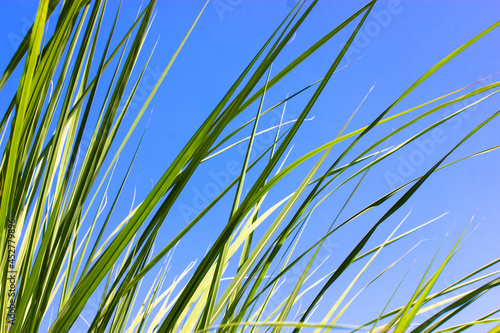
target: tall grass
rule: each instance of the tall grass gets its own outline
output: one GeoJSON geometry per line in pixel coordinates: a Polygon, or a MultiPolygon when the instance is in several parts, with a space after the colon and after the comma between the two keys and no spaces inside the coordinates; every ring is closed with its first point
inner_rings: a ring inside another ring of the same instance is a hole
{"type": "Polygon", "coordinates": [[[394,306],[390,299],[399,292],[396,280],[393,290],[385,290],[388,299],[373,301],[379,315],[362,324],[344,327],[339,320],[346,311],[356,311],[354,299],[398,262],[370,276],[373,261],[390,247],[427,226],[428,222],[401,234],[395,229],[383,241],[373,247],[372,238],[435,172],[463,160],[498,149],[495,145],[455,161],[449,157],[500,113],[492,112],[421,175],[386,194],[346,218],[342,212],[348,212],[370,169],[427,133],[498,92],[500,83],[495,81],[480,86],[474,84],[395,114],[396,106],[429,77],[500,24],[495,23],[432,66],[384,110],[372,115],[372,121],[357,130],[347,130],[350,119],[334,139],[292,160],[286,158],[299,131],[330,80],[342,67],[344,57],[377,1],[369,1],[278,72],[271,71],[274,63],[318,2],[296,4],[184,146],[173,159],[149,193],[120,222],[118,206],[144,137],[134,145],[131,134],[143,130],[138,125],[206,6],[200,12],[138,112],[129,109],[149,62],[139,62],[143,47],[154,12],[155,0],[148,3],[124,35],[116,36],[117,9],[110,31],[102,30],[104,20],[110,19],[106,0],[76,1],[40,0],[35,21],[0,79],[0,89],[17,85],[17,91],[0,122],[2,155],[0,170],[1,188],[1,283],[0,332],[68,332],[84,319],[87,332],[219,332],[294,331],[344,328],[352,331],[393,332],[460,332],[477,325],[495,323],[498,309],[487,309],[474,321],[445,327],[478,299],[500,284],[497,259],[440,289],[436,282],[467,237],[460,237],[451,251],[442,258],[437,255],[402,305],[394,306]],[[202,165],[209,160],[224,158],[236,144],[246,146],[241,169],[228,185],[174,236],[158,240],[159,230],[202,165]],[[289,96],[271,108],[264,107],[266,94],[340,32],[349,36],[320,80],[289,96]],[[166,279],[176,244],[182,244],[201,222],[213,218],[214,206],[219,210],[222,201],[225,214],[216,216],[224,225],[200,261],[173,269],[180,274],[174,279],[166,279]],[[329,266],[327,275],[318,275],[319,254],[331,237],[377,206],[382,212],[366,230],[361,228],[358,240],[335,253],[337,263],[329,266]],[[276,140],[257,156],[251,155],[261,116],[308,92],[307,99],[296,120],[270,128],[276,140]],[[339,208],[332,206],[331,216],[337,216],[315,243],[304,241],[305,226],[328,197],[338,193],[339,208]],[[429,121],[436,112],[452,105],[466,105],[443,119],[429,121]],[[276,297],[284,280],[297,266],[296,283],[276,297]],[[394,146],[385,146],[388,139],[398,140],[406,127],[419,130],[394,146]],[[279,185],[292,179],[295,189],[284,194],[279,185]],[[58,21],[52,33],[44,29],[49,16],[58,21]],[[131,160],[118,162],[118,156],[125,151],[135,152],[131,160]],[[127,171],[122,179],[112,178],[116,166],[127,171]],[[22,66],[20,83],[13,82],[12,72],[22,66]],[[241,122],[245,110],[255,110],[253,119],[241,122]],[[333,288],[340,292],[334,299],[322,300],[333,288]],[[92,300],[97,305],[91,316],[84,310],[92,300]],[[132,114],[135,121],[123,126],[125,114],[132,114]],[[86,132],[92,133],[87,146],[82,144],[86,132]],[[394,128],[387,130],[384,123],[393,123],[394,128]],[[320,315],[312,316],[319,305],[320,315]],[[352,185],[346,193],[344,184],[352,185]]]}

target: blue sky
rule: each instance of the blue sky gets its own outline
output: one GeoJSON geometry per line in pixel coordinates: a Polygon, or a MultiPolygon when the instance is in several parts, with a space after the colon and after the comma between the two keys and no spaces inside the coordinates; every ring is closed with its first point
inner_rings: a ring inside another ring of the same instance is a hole
{"type": "MultiPolygon", "coordinates": [[[[370,89],[374,87],[346,131],[367,125],[428,69],[448,54],[499,19],[500,3],[493,1],[440,1],[380,0],[341,65],[356,61],[333,77],[304,124],[295,140],[289,161],[334,138],[370,89]]],[[[199,22],[149,107],[128,150],[121,155],[116,178],[124,173],[143,129],[149,124],[143,144],[121,201],[116,223],[128,213],[135,192],[135,203],[143,199],[174,158],[293,5],[293,1],[216,0],[209,3],[199,22]]],[[[444,214],[448,214],[389,250],[374,265],[365,282],[423,239],[428,239],[397,265],[387,277],[362,294],[341,323],[358,323],[377,315],[380,307],[371,306],[375,301],[385,305],[387,295],[415,260],[410,276],[395,304],[407,295],[445,238],[443,250],[438,257],[442,259],[474,215],[473,227],[481,222],[462,248],[438,284],[442,288],[447,281],[455,281],[468,272],[498,257],[500,177],[498,151],[462,162],[433,175],[417,194],[376,233],[368,248],[384,240],[396,225],[412,210],[400,233],[444,214]],[[362,309],[367,318],[360,318],[355,309],[362,309]]],[[[342,220],[405,181],[421,175],[473,128],[498,108],[499,97],[495,97],[421,138],[371,170],[350,205],[341,216],[342,220]]],[[[403,100],[390,114],[399,112],[500,72],[500,33],[497,29],[453,60],[403,100]]],[[[192,23],[204,1],[158,1],[157,12],[141,57],[145,61],[149,51],[158,42],[143,83],[134,101],[137,105],[125,119],[124,127],[132,122],[146,96],[192,23]]],[[[166,220],[156,250],[161,249],[161,241],[171,238],[198,209],[197,204],[213,198],[212,191],[226,181],[226,175],[239,173],[244,156],[237,148],[201,166],[166,220]]],[[[363,5],[364,1],[327,1],[320,1],[293,40],[273,65],[272,73],[276,73],[316,41],[363,5]]],[[[334,38],[268,93],[264,106],[270,106],[322,77],[352,30],[348,29],[334,38]]],[[[230,212],[231,197],[216,207],[176,250],[170,280],[192,261],[202,256],[223,226],[230,212]]],[[[16,1],[2,4],[8,8],[2,12],[0,66],[4,69],[36,12],[36,1],[16,1]]],[[[361,238],[361,232],[374,223],[389,206],[371,212],[333,238],[329,262],[318,274],[329,272],[349,250],[349,244],[361,238]]],[[[304,234],[304,249],[325,231],[354,183],[328,200],[313,215],[304,234]]],[[[453,160],[500,143],[499,119],[489,124],[447,160],[453,160]]],[[[296,189],[305,171],[312,166],[312,161],[300,168],[268,198],[268,207],[296,189]]],[[[395,145],[456,109],[450,108],[441,111],[429,119],[389,140],[388,146],[395,145]]],[[[116,35],[121,35],[136,15],[141,1],[126,0],[116,35]]],[[[307,92],[287,104],[285,120],[293,120],[299,115],[312,92],[307,92]]],[[[363,149],[373,139],[412,118],[411,114],[400,120],[383,126],[365,139],[363,149]]],[[[259,130],[275,125],[281,113],[281,109],[261,119],[259,130]]],[[[257,104],[236,119],[239,125],[254,116],[257,104]]],[[[262,135],[256,142],[259,153],[271,142],[271,137],[262,135]]],[[[105,31],[109,27],[117,2],[110,0],[105,31]]],[[[6,108],[14,91],[2,91],[1,107],[6,108]]],[[[325,299],[316,314],[326,313],[329,302],[325,299]]],[[[331,162],[345,146],[341,145],[332,151],[331,162]]],[[[339,289],[334,289],[327,295],[333,300],[339,289]]],[[[485,304],[492,304],[493,296],[485,296],[485,304]]],[[[477,314],[472,307],[470,320],[477,314]]]]}

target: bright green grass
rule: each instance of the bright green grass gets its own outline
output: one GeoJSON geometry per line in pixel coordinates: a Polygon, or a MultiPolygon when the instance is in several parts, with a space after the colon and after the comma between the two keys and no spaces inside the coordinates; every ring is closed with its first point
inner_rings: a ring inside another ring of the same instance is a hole
{"type": "MultiPolygon", "coordinates": [[[[0,333],[43,332],[42,321],[52,315],[49,333],[68,332],[92,296],[101,299],[95,318],[86,318],[90,332],[203,332],[212,329],[222,332],[308,330],[340,328],[339,320],[358,294],[387,271],[382,271],[363,287],[359,287],[360,278],[386,247],[402,240],[427,224],[398,235],[397,228],[378,246],[369,249],[365,246],[379,227],[408,200],[433,173],[455,163],[446,158],[497,115],[491,114],[425,173],[404,185],[386,194],[347,219],[335,223],[318,241],[306,250],[297,250],[304,226],[316,207],[345,183],[354,183],[354,191],[345,201],[346,206],[370,168],[449,119],[498,92],[500,82],[495,82],[464,92],[465,88],[391,116],[389,112],[418,86],[455,57],[498,26],[498,22],[464,44],[434,65],[368,125],[353,131],[346,131],[347,123],[335,139],[281,166],[298,131],[340,63],[375,3],[369,2],[276,74],[271,72],[272,63],[300,28],[317,1],[294,7],[171,163],[149,193],[120,224],[107,223],[116,220],[115,206],[127,178],[111,179],[118,155],[123,151],[163,80],[202,14],[202,10],[169,62],[129,128],[121,126],[147,65],[137,61],[143,45],[154,10],[155,0],[148,4],[115,48],[110,47],[113,31],[101,31],[105,1],[66,1],[60,13],[53,12],[59,0],[41,0],[35,22],[0,79],[0,90],[7,84],[18,86],[17,93],[1,121],[2,144],[0,217],[2,222],[1,257],[2,302],[0,333]],[[259,118],[270,109],[263,108],[266,92],[343,29],[351,35],[320,81],[285,99],[273,109],[306,90],[312,93],[297,119],[288,129],[275,128],[275,142],[255,160],[250,157],[259,118]],[[172,239],[153,250],[159,229],[196,170],[206,159],[225,158],[222,152],[233,148],[234,138],[245,129],[252,133],[243,143],[247,151],[240,175],[172,239]],[[205,255],[195,266],[189,266],[172,284],[164,283],[173,248],[224,197],[232,198],[225,226],[205,255]],[[317,276],[313,267],[323,243],[340,228],[377,206],[385,207],[384,213],[326,276],[317,276]],[[383,146],[389,138],[440,110],[474,96],[477,100],[392,147],[383,146]],[[10,302],[8,273],[9,219],[15,219],[15,239],[18,243],[15,264],[16,278],[15,325],[5,325],[10,302]],[[346,273],[353,277],[338,299],[332,300],[323,319],[313,322],[307,320],[325,293],[346,273]],[[283,193],[281,201],[263,205],[269,192],[303,165],[313,166],[302,174],[297,187],[292,193],[283,193]],[[360,139],[379,126],[411,113],[416,115],[364,149],[358,148],[360,139]],[[307,259],[296,284],[277,304],[272,298],[284,277],[303,258],[307,259]],[[121,185],[118,193],[107,193],[107,214],[89,215],[90,207],[101,211],[110,182],[121,185]],[[258,110],[253,119],[243,124],[236,121],[238,115],[251,106],[258,110]],[[53,34],[45,35],[44,24],[50,16],[59,21],[53,34]],[[221,277],[230,263],[239,267],[228,284],[221,277]],[[91,130],[92,136],[87,149],[79,153],[84,130],[91,130]],[[19,65],[25,69],[19,83],[11,82],[10,75],[19,65]],[[151,285],[141,284],[148,271],[157,277],[151,285]],[[97,40],[107,41],[103,54],[96,53],[97,40]],[[115,141],[119,129],[128,133],[122,143],[115,141]],[[348,143],[342,152],[333,154],[333,148],[340,143],[348,143]],[[96,98],[97,88],[107,93],[104,101],[96,98]],[[91,117],[99,118],[96,127],[86,122],[91,117]],[[133,70],[142,73],[136,81],[131,79],[133,70]],[[84,221],[92,221],[88,231],[81,228],[84,221]],[[238,128],[227,136],[220,135],[228,128],[238,128]],[[307,299],[297,315],[296,304],[307,299]],[[103,294],[96,293],[97,287],[105,285],[103,294]],[[246,177],[251,168],[258,176],[246,177]],[[258,227],[264,231],[253,234],[258,227]]],[[[432,262],[404,306],[396,308],[389,304],[381,304],[379,316],[359,327],[343,327],[349,330],[411,332],[445,331],[447,321],[484,294],[500,284],[500,278],[486,270],[499,265],[494,261],[444,288],[436,290],[436,281],[463,242],[461,237],[443,261],[432,262]],[[415,317],[423,313],[431,313],[425,321],[416,323],[415,317]]],[[[470,326],[496,322],[496,311],[486,313],[473,322],[451,327],[446,331],[461,332],[470,326]]],[[[496,150],[496,146],[465,158],[496,150]]],[[[388,298],[399,291],[396,283],[388,298]]]]}

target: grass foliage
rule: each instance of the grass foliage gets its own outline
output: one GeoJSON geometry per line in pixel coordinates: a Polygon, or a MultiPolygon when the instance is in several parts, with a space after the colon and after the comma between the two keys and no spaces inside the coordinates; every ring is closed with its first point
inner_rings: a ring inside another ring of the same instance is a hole
{"type": "MultiPolygon", "coordinates": [[[[499,21],[459,47],[429,69],[384,110],[375,114],[366,126],[347,131],[349,120],[335,138],[293,160],[286,159],[299,131],[333,75],[342,68],[344,57],[377,1],[370,1],[276,73],[270,68],[313,9],[317,1],[297,4],[280,24],[176,156],[148,194],[119,222],[116,208],[141,144],[129,141],[133,133],[141,130],[139,123],[206,6],[200,12],[137,113],[129,108],[149,62],[139,63],[139,54],[154,51],[142,49],[154,14],[155,0],[144,6],[126,34],[119,36],[113,31],[119,16],[117,11],[110,31],[101,30],[107,4],[105,0],[79,1],[40,0],[35,21],[0,78],[0,90],[14,84],[18,89],[0,122],[2,157],[0,168],[1,274],[0,332],[67,332],[84,321],[87,332],[200,332],[315,331],[337,329],[376,332],[458,332],[485,324],[496,325],[498,309],[489,309],[474,321],[451,326],[447,324],[483,295],[499,285],[497,259],[440,289],[436,282],[467,236],[458,239],[453,249],[443,257],[436,255],[403,305],[394,306],[389,300],[398,293],[398,281],[386,292],[388,299],[374,305],[381,315],[357,326],[343,326],[340,321],[345,311],[355,311],[355,298],[398,262],[382,270],[362,287],[373,262],[382,252],[428,224],[398,234],[396,227],[378,246],[371,246],[374,233],[409,200],[432,174],[457,162],[449,156],[500,113],[491,113],[420,176],[387,193],[346,218],[340,218],[371,168],[438,126],[498,92],[500,82],[468,86],[399,113],[391,113],[401,101],[437,71],[499,25],[499,21]],[[210,159],[222,159],[237,145],[244,145],[246,153],[238,176],[170,239],[158,239],[160,229],[199,168],[210,159]],[[331,64],[320,80],[289,96],[271,108],[264,108],[266,93],[340,32],[349,34],[344,45],[331,60],[331,64]],[[166,279],[174,250],[213,210],[220,201],[230,202],[221,218],[223,225],[204,256],[173,279],[166,279]],[[327,275],[317,275],[317,257],[330,236],[376,207],[382,213],[355,241],[336,255],[339,264],[329,266],[327,275]],[[251,154],[261,117],[307,91],[309,95],[296,120],[270,128],[276,140],[258,156],[251,154]],[[330,213],[337,217],[316,243],[302,242],[308,219],[327,198],[345,188],[351,184],[349,195],[338,196],[342,207],[330,213]],[[5,325],[11,303],[9,247],[15,240],[15,324],[5,325]],[[270,202],[267,195],[292,176],[298,185],[291,193],[280,193],[281,200],[270,202]],[[300,264],[297,282],[277,300],[276,294],[289,273],[300,264]],[[393,147],[385,147],[386,142],[409,127],[420,129],[393,147]],[[444,119],[428,121],[436,112],[452,105],[465,105],[444,119]],[[116,164],[128,171],[123,179],[112,178],[116,164]],[[126,149],[136,153],[126,164],[117,158],[126,149]],[[91,317],[84,310],[91,298],[99,300],[91,317]],[[256,111],[254,118],[244,123],[238,116],[251,109],[256,111]],[[45,29],[47,19],[58,20],[52,33],[45,29]],[[337,289],[342,286],[335,299],[323,299],[330,290],[337,289]],[[23,70],[18,83],[10,76],[17,67],[23,70]],[[85,132],[93,133],[86,147],[81,144],[85,132]],[[132,114],[135,121],[123,126],[125,114],[132,114]],[[393,122],[395,127],[390,132],[380,125],[393,122]],[[324,307],[321,316],[312,316],[318,307],[324,307]],[[399,125],[398,120],[411,113],[412,117],[399,125]],[[349,284],[338,284],[349,275],[349,284]]],[[[497,145],[460,159],[494,151],[497,145]]]]}

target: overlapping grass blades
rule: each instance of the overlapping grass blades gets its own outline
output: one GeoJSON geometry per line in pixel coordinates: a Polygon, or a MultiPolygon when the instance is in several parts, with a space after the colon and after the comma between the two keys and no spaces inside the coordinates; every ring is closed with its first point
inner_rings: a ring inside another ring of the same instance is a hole
{"type": "MultiPolygon", "coordinates": [[[[122,179],[113,179],[114,169],[124,162],[118,160],[155,95],[205,9],[205,3],[128,129],[121,126],[153,53],[143,65],[138,62],[154,13],[155,0],[145,6],[115,48],[111,47],[121,4],[117,9],[110,32],[101,30],[109,5],[105,0],[64,2],[40,0],[35,22],[0,78],[0,90],[10,84],[18,89],[0,124],[2,150],[0,219],[16,221],[15,238],[19,242],[16,260],[16,325],[0,325],[0,332],[68,332],[79,317],[84,319],[90,332],[208,332],[233,332],[314,328],[317,332],[336,328],[401,332],[462,331],[474,325],[495,323],[497,310],[485,313],[475,321],[444,328],[444,324],[500,283],[497,271],[480,276],[483,271],[499,265],[497,259],[437,292],[434,284],[455,253],[453,249],[429,280],[423,279],[405,306],[390,310],[390,303],[380,303],[380,316],[362,325],[345,326],[337,323],[359,294],[398,262],[377,273],[354,297],[347,297],[375,259],[388,248],[426,226],[430,221],[394,237],[395,230],[379,245],[366,252],[365,248],[374,233],[436,172],[468,158],[497,150],[496,145],[445,164],[450,155],[484,126],[497,117],[500,111],[489,115],[424,174],[389,192],[342,221],[338,221],[371,168],[433,129],[498,93],[499,81],[477,87],[475,83],[388,117],[389,112],[430,76],[499,25],[498,21],[435,64],[383,111],[372,115],[373,122],[344,134],[347,123],[337,137],[291,161],[286,160],[296,136],[329,81],[338,72],[345,55],[377,1],[369,1],[274,75],[270,68],[314,9],[317,1],[295,5],[171,163],[149,193],[130,212],[126,218],[117,223],[115,209],[138,154],[144,133],[122,179]],[[218,158],[238,144],[248,145],[240,173],[179,232],[155,249],[158,231],[197,170],[208,160],[218,158]],[[165,286],[175,247],[224,197],[233,198],[220,233],[199,263],[187,263],[178,277],[165,286]],[[349,36],[319,80],[266,109],[266,93],[341,31],[349,36]],[[374,208],[389,202],[395,199],[369,230],[364,230],[361,240],[351,246],[339,265],[320,278],[313,266],[325,241],[339,229],[374,208]],[[251,154],[260,118],[271,110],[284,105],[306,91],[313,91],[298,118],[265,130],[276,130],[275,139],[256,159],[251,154]],[[359,177],[339,212],[335,210],[329,229],[315,243],[298,250],[308,220],[325,199],[359,177]],[[308,321],[324,295],[337,285],[337,280],[354,269],[353,262],[368,260],[318,323],[308,321]],[[469,103],[450,115],[432,123],[393,147],[384,147],[386,141],[448,106],[469,103]],[[279,193],[280,200],[268,205],[268,194],[313,159],[312,167],[300,177],[298,185],[291,193],[279,193]],[[359,142],[384,124],[414,113],[411,118],[361,150],[359,142]],[[307,260],[295,286],[277,303],[274,296],[291,269],[307,260]],[[93,318],[84,318],[81,312],[94,294],[101,300],[93,318]],[[58,9],[57,24],[51,36],[44,32],[45,23],[58,9]],[[20,83],[10,82],[11,74],[25,59],[20,83]],[[249,107],[256,107],[256,116],[241,124],[239,118],[249,107]],[[325,165],[340,142],[348,144],[329,165],[325,165]],[[87,129],[93,134],[87,148],[81,151],[83,135],[87,129]],[[423,322],[411,327],[419,314],[437,310],[423,322]],[[227,284],[223,277],[232,263],[237,268],[227,284]],[[153,283],[142,289],[146,274],[156,273],[153,283]],[[111,181],[121,185],[116,193],[110,193],[111,181]],[[230,140],[244,133],[249,136],[232,144],[230,140]],[[98,54],[97,42],[106,42],[102,54],[98,54]],[[122,143],[117,142],[119,130],[126,133],[122,143]],[[92,219],[88,230],[82,230],[84,220],[92,219]],[[296,310],[300,301],[308,302],[305,309],[296,310]],[[459,289],[466,290],[457,296],[445,296],[459,289]],[[53,320],[48,320],[49,310],[55,309],[53,320]],[[138,79],[132,79],[133,70],[139,70],[138,79]],[[462,96],[446,99],[468,89],[462,96]],[[105,286],[101,295],[97,293],[98,286],[105,286]],[[105,90],[103,99],[96,91],[105,90]]],[[[6,290],[8,266],[6,251],[0,255],[2,305],[0,315],[4,319],[10,299],[6,290]]],[[[1,247],[8,248],[7,224],[2,224],[1,247]]]]}

